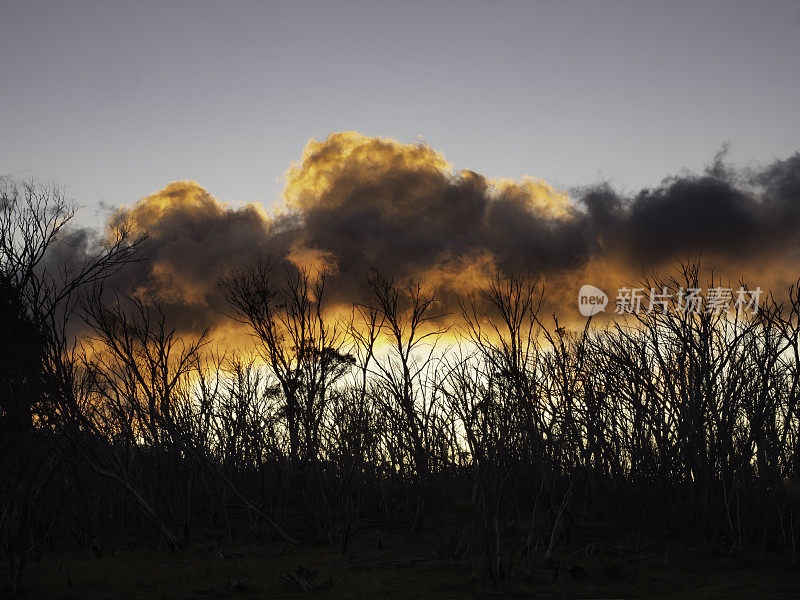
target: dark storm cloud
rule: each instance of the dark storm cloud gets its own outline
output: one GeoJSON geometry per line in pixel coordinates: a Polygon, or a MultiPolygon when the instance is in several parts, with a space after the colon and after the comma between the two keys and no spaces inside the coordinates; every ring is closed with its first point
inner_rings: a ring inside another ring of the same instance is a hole
{"type": "Polygon", "coordinates": [[[199,331],[212,326],[220,319],[223,307],[216,289],[216,281],[229,270],[244,267],[260,254],[273,254],[280,251],[286,228],[293,229],[291,216],[269,220],[254,204],[238,208],[227,207],[194,182],[174,182],[159,192],[140,201],[132,208],[120,210],[110,218],[108,226],[114,228],[126,223],[132,227],[134,236],[148,234],[141,248],[142,261],[128,265],[111,279],[107,287],[131,294],[135,293],[156,299],[182,329],[199,331]]]}
{"type": "Polygon", "coordinates": [[[657,188],[644,190],[630,198],[625,198],[607,186],[587,191],[579,197],[579,202],[585,207],[592,222],[589,235],[596,240],[609,240],[604,250],[610,251],[617,260],[640,269],[652,268],[685,256],[703,256],[713,261],[736,262],[746,266],[757,266],[771,270],[785,266],[797,249],[797,235],[800,230],[800,183],[800,153],[786,160],[778,161],[755,173],[741,174],[732,169],[711,168],[704,174],[669,178],[657,188]]]}
{"type": "Polygon", "coordinates": [[[399,278],[415,276],[447,296],[479,287],[493,271],[540,271],[549,283],[550,303],[572,307],[575,281],[613,280],[672,265],[676,259],[702,254],[705,261],[728,271],[732,279],[751,272],[763,277],[760,286],[796,276],[800,202],[800,153],[747,174],[725,166],[721,157],[703,174],[671,177],[658,186],[627,197],[606,184],[584,189],[570,198],[539,180],[491,180],[471,171],[454,172],[442,157],[426,145],[405,145],[394,141],[345,132],[308,145],[301,160],[287,172],[284,210],[271,217],[255,206],[225,206],[194,182],[177,182],[113,216],[111,225],[125,218],[148,237],[144,250],[150,260],[132,265],[113,282],[124,290],[150,293],[173,311],[186,329],[199,330],[219,323],[224,306],[217,290],[218,278],[267,254],[277,264],[328,269],[332,299],[344,304],[364,298],[367,279],[376,267],[399,278]]]}

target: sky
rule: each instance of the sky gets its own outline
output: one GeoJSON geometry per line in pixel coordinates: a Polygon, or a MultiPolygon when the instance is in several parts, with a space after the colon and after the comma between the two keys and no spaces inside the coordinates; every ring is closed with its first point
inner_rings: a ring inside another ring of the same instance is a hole
{"type": "Polygon", "coordinates": [[[297,2],[15,2],[0,0],[0,176],[33,177],[60,183],[83,208],[81,219],[101,224],[111,206],[129,205],[176,180],[195,180],[219,199],[261,203],[270,210],[281,197],[285,172],[312,138],[322,141],[332,132],[354,130],[369,136],[386,136],[407,144],[424,140],[457,169],[472,169],[492,178],[541,177],[561,190],[607,180],[625,191],[658,184],[664,176],[704,168],[723,144],[730,143],[732,159],[740,165],[764,165],[800,148],[800,2],[629,1],[539,2],[297,2]]]}

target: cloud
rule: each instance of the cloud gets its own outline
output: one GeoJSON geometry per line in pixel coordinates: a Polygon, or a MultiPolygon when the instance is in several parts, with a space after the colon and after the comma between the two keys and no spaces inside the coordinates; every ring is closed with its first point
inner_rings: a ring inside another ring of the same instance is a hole
{"type": "Polygon", "coordinates": [[[297,211],[299,228],[296,244],[327,257],[326,265],[336,273],[344,300],[356,294],[375,267],[399,277],[427,277],[432,273],[468,269],[476,265],[539,269],[548,264],[566,265],[583,253],[574,216],[576,211],[566,196],[542,181],[529,178],[519,183],[508,181],[493,182],[471,171],[454,172],[444,158],[425,144],[405,145],[395,141],[347,133],[331,135],[325,142],[310,142],[300,162],[288,171],[285,195],[288,207],[297,211]]]}
{"type": "Polygon", "coordinates": [[[172,182],[162,190],[139,201],[133,207],[120,209],[109,220],[108,227],[115,227],[125,222],[131,226],[135,235],[146,233],[148,237],[142,248],[143,255],[147,260],[129,265],[114,277],[110,286],[127,293],[137,293],[157,299],[174,318],[182,329],[198,331],[214,326],[219,320],[224,307],[217,293],[216,281],[230,269],[245,266],[258,254],[272,252],[281,240],[280,219],[268,219],[260,205],[229,206],[216,199],[195,181],[172,182]]]}
{"type": "Polygon", "coordinates": [[[481,285],[494,271],[541,272],[547,285],[550,309],[577,312],[573,298],[583,283],[616,287],[636,279],[643,271],[670,268],[678,258],[697,255],[735,281],[740,275],[757,276],[762,287],[796,278],[800,204],[800,153],[753,172],[736,171],[719,155],[705,173],[668,178],[657,186],[628,197],[603,183],[567,195],[539,179],[493,180],[471,171],[455,171],[442,155],[423,143],[410,144],[348,132],[309,142],[300,159],[287,170],[283,208],[271,216],[258,205],[227,205],[194,182],[176,182],[112,216],[109,226],[124,219],[149,236],[145,249],[149,260],[127,268],[113,283],[125,289],[152,294],[175,313],[184,328],[198,330],[220,324],[224,307],[215,284],[222,275],[266,255],[287,268],[306,266],[329,269],[331,300],[344,305],[364,299],[368,276],[377,268],[399,278],[416,277],[437,288],[444,299],[481,285]]]}

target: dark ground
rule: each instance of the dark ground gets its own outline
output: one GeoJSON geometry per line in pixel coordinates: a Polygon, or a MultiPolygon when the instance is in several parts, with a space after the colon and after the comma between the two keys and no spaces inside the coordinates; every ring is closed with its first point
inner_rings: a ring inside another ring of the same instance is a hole
{"type": "Polygon", "coordinates": [[[210,530],[196,538],[185,553],[139,542],[135,531],[95,551],[74,550],[74,539],[53,540],[52,547],[28,567],[26,578],[25,598],[76,599],[322,598],[327,599],[460,598],[762,598],[800,598],[800,570],[792,568],[787,553],[746,546],[731,552],[721,547],[683,537],[648,539],[642,535],[620,535],[611,542],[585,538],[561,547],[549,565],[540,550],[529,563],[520,556],[507,568],[502,590],[494,591],[485,579],[480,556],[463,560],[452,557],[453,539],[444,532],[426,531],[409,536],[407,529],[365,525],[342,557],[341,545],[291,547],[275,541],[230,544],[227,531],[210,530]]]}

